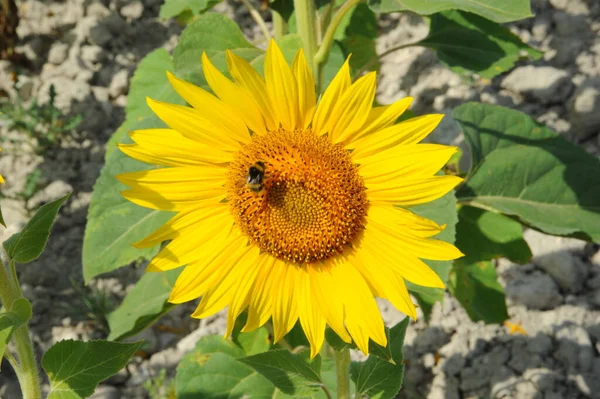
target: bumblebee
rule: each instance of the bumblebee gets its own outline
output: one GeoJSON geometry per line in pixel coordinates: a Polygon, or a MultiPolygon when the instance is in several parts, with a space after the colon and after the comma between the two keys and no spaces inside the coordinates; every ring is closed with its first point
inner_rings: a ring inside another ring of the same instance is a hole
{"type": "Polygon", "coordinates": [[[249,167],[246,182],[247,185],[250,190],[256,193],[262,192],[264,186],[265,164],[261,161],[257,161],[249,167]]]}

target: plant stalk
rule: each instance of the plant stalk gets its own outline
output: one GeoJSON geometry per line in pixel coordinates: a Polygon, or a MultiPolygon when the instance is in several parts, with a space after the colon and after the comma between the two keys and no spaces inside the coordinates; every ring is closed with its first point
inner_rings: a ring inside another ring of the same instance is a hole
{"type": "Polygon", "coordinates": [[[272,16],[274,31],[274,37],[279,40],[280,39],[287,33],[288,29],[287,23],[283,18],[278,12],[273,10],[272,12],[272,16]]]}
{"type": "Polygon", "coordinates": [[[363,0],[347,0],[334,15],[324,34],[321,44],[315,56],[315,63],[320,67],[327,62],[331,48],[333,44],[335,33],[338,27],[347,13],[355,6],[363,0]]]}
{"type": "MultiPolygon", "coordinates": [[[[31,341],[27,324],[24,324],[15,330],[13,334],[13,339],[15,340],[17,357],[19,362],[19,367],[13,367],[17,373],[24,399],[42,399],[38,368],[33,349],[32,341],[31,341]]],[[[14,287],[18,287],[18,281],[13,281],[14,269],[14,264],[11,260],[11,268],[13,272],[9,274],[0,259],[0,299],[5,307],[9,312],[13,302],[22,297],[19,287],[17,291],[14,287]]]]}
{"type": "Polygon", "coordinates": [[[301,38],[306,59],[309,66],[312,70],[314,74],[317,70],[315,62],[315,55],[317,52],[317,17],[315,7],[314,0],[294,0],[294,6],[297,24],[297,30],[301,38]]]}
{"type": "Polygon", "coordinates": [[[349,376],[350,370],[350,353],[348,347],[340,351],[334,350],[333,356],[335,360],[337,385],[337,399],[350,399],[350,380],[349,376]]]}
{"type": "Polygon", "coordinates": [[[271,40],[271,34],[267,25],[265,21],[255,7],[253,7],[248,0],[240,0],[248,10],[251,16],[255,21],[257,23],[263,34],[267,43],[271,40]]]}

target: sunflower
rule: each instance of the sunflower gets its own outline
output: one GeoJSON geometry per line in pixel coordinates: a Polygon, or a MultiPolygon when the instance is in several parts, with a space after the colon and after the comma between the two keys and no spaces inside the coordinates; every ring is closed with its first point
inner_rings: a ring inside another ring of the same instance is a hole
{"type": "Polygon", "coordinates": [[[377,76],[371,72],[352,83],[347,59],[317,104],[314,80],[301,49],[289,67],[275,41],[271,41],[264,60],[264,78],[245,60],[227,51],[227,65],[233,81],[223,75],[203,53],[202,60],[203,73],[214,95],[168,73],[170,84],[191,107],[169,104],[148,99],[148,105],[169,128],[134,131],[130,135],[135,144],[120,144],[120,150],[139,161],[164,166],[158,169],[121,174],[117,178],[130,188],[122,196],[143,207],[177,212],[173,218],[135,246],[143,249],[171,240],[150,263],[147,271],[164,271],[185,266],[172,289],[169,302],[181,303],[202,297],[192,317],[205,318],[228,306],[226,335],[230,335],[237,317],[247,308],[247,321],[242,331],[252,331],[272,319],[275,343],[287,334],[298,320],[310,343],[313,357],[322,347],[327,324],[346,342],[354,342],[366,355],[370,340],[386,346],[384,327],[374,296],[384,298],[413,319],[417,313],[404,280],[426,287],[444,287],[442,280],[420,259],[449,260],[463,255],[451,244],[430,238],[445,228],[408,210],[411,206],[432,201],[449,192],[462,180],[458,177],[435,175],[456,151],[455,147],[418,143],[432,131],[441,120],[442,115],[426,115],[393,124],[410,105],[412,98],[402,99],[389,106],[373,107],[377,76]]]}

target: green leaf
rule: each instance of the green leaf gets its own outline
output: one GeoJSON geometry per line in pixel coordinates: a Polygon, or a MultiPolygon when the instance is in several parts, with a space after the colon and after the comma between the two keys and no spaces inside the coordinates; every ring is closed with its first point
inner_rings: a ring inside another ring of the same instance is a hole
{"type": "Polygon", "coordinates": [[[6,227],[6,225],[2,212],[1,207],[0,210],[0,224],[5,227],[6,227]]]}
{"type": "Polygon", "coordinates": [[[45,247],[49,237],[51,229],[60,208],[63,204],[70,196],[69,194],[54,201],[48,203],[39,208],[35,215],[24,227],[21,232],[15,234],[5,241],[3,245],[9,258],[13,261],[20,263],[28,263],[38,258],[42,253],[45,247]]]}
{"type": "Polygon", "coordinates": [[[480,15],[488,19],[499,23],[515,21],[531,17],[533,16],[530,6],[530,0],[505,0],[501,1],[493,0],[429,0],[425,1],[421,0],[369,0],[368,4],[374,11],[379,12],[411,11],[421,15],[429,15],[443,11],[450,10],[460,10],[469,12],[480,15]]]}
{"type": "Polygon", "coordinates": [[[521,223],[503,215],[468,206],[462,206],[458,213],[458,222],[456,226],[456,246],[466,255],[458,261],[464,264],[504,257],[516,263],[524,264],[530,261],[532,254],[527,242],[523,239],[521,223]]]}
{"type": "MultiPolygon", "coordinates": [[[[430,219],[441,225],[446,224],[445,230],[433,238],[445,241],[450,243],[454,243],[455,237],[455,226],[457,222],[456,201],[454,192],[450,192],[439,199],[430,203],[413,207],[411,210],[420,215],[430,219]]],[[[443,300],[445,290],[438,288],[423,287],[407,282],[408,288],[415,297],[427,320],[434,304],[439,301],[443,300]]],[[[452,261],[442,261],[424,260],[440,277],[443,282],[446,282],[452,265],[452,261]]]]}
{"type": "Polygon", "coordinates": [[[159,16],[163,19],[167,19],[175,17],[186,11],[190,11],[194,15],[196,15],[211,8],[222,0],[165,0],[160,9],[159,16]]]}
{"type": "Polygon", "coordinates": [[[458,11],[448,11],[434,14],[431,18],[431,22],[429,35],[417,44],[436,50],[440,60],[457,73],[474,72],[485,78],[490,79],[512,68],[517,60],[522,58],[523,53],[527,54],[531,59],[540,59],[542,53],[526,45],[508,29],[496,23],[477,15],[458,11]]]}
{"type": "Polygon", "coordinates": [[[380,64],[377,56],[376,45],[376,41],[378,34],[378,27],[377,18],[373,11],[365,4],[361,3],[356,6],[352,11],[348,13],[340,24],[336,32],[335,38],[339,41],[346,57],[351,54],[350,63],[351,69],[355,72],[365,68],[365,71],[374,71],[378,70],[380,64]]]}
{"type": "Polygon", "coordinates": [[[47,399],[77,399],[89,396],[93,393],[96,386],[102,381],[121,370],[142,344],[141,342],[131,343],[118,343],[101,340],[84,342],[71,340],[65,340],[55,344],[45,353],[42,359],[42,366],[49,378],[50,388],[47,399]]]}
{"type": "Polygon", "coordinates": [[[202,72],[201,56],[204,51],[215,66],[221,71],[226,73],[226,49],[231,51],[250,62],[265,52],[248,42],[236,23],[223,15],[215,13],[207,13],[201,15],[185,29],[179,38],[179,42],[173,53],[173,57],[176,73],[180,78],[185,79],[197,85],[208,88],[202,72]]]}
{"type": "Polygon", "coordinates": [[[506,306],[504,291],[498,281],[494,265],[488,261],[484,261],[468,264],[461,262],[456,262],[451,272],[448,287],[453,296],[461,303],[473,321],[483,321],[488,324],[495,323],[500,324],[509,318],[506,306]]]}
{"type": "Polygon", "coordinates": [[[296,397],[310,396],[320,389],[323,383],[319,375],[305,362],[298,356],[286,350],[274,350],[267,352],[258,354],[240,359],[244,363],[252,367],[266,378],[275,386],[284,393],[296,397]]]}
{"type": "Polygon", "coordinates": [[[353,371],[352,376],[356,384],[356,397],[368,396],[370,398],[393,399],[399,391],[402,385],[404,369],[403,360],[403,345],[405,336],[409,321],[408,317],[388,331],[388,346],[392,357],[393,363],[372,355],[364,362],[352,365],[353,371]]]}
{"type": "Polygon", "coordinates": [[[241,347],[246,355],[252,355],[268,351],[271,346],[271,341],[269,337],[269,333],[266,328],[262,327],[250,332],[239,332],[234,338],[234,342],[241,347]]]}
{"type": "Polygon", "coordinates": [[[10,306],[9,311],[0,314],[0,361],[3,357],[14,330],[25,324],[30,320],[32,313],[32,307],[30,302],[22,297],[15,300],[10,306]]]}
{"type": "Polygon", "coordinates": [[[142,249],[133,248],[132,244],[142,239],[162,225],[169,219],[172,213],[148,209],[137,205],[125,199],[120,193],[126,186],[116,180],[114,176],[121,173],[151,169],[155,167],[135,160],[115,148],[118,142],[131,143],[127,133],[133,130],[164,127],[163,123],[154,115],[146,103],[146,96],[162,101],[182,104],[183,102],[171,87],[166,76],[166,71],[172,71],[173,67],[169,54],[163,49],[158,49],[146,56],[139,65],[133,77],[126,110],[127,114],[126,120],[113,135],[107,145],[106,163],[94,187],[90,204],[83,246],[83,274],[86,281],[100,274],[108,272],[142,258],[150,258],[156,254],[158,247],[142,249]]]}
{"type": "Polygon", "coordinates": [[[176,394],[179,399],[210,398],[217,399],[227,397],[271,398],[275,397],[275,388],[267,379],[251,368],[237,359],[245,355],[243,350],[232,342],[213,335],[204,337],[198,342],[195,349],[184,357],[177,368],[176,379],[176,394]]]}
{"type": "Polygon", "coordinates": [[[536,122],[526,114],[498,106],[474,103],[467,103],[455,109],[453,116],[462,126],[472,154],[472,168],[464,185],[459,188],[457,195],[460,203],[514,216],[527,225],[550,234],[572,236],[600,243],[600,160],[578,147],[570,143],[546,127],[536,122]]]}
{"type": "Polygon", "coordinates": [[[293,0],[275,0],[270,3],[269,8],[277,12],[281,16],[283,20],[287,22],[290,18],[294,11],[294,4],[293,0]]]}
{"type": "Polygon", "coordinates": [[[119,308],[107,315],[107,319],[110,330],[108,340],[120,340],[136,334],[150,325],[177,305],[167,302],[171,289],[182,269],[175,269],[165,272],[157,272],[145,273],[128,294],[127,294],[119,308]]]}

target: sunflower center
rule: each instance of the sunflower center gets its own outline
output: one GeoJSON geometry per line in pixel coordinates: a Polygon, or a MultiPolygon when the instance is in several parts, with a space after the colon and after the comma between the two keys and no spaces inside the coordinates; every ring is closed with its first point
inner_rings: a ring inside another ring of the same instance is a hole
{"type": "Polygon", "coordinates": [[[346,149],[338,144],[332,144],[327,137],[314,135],[310,129],[290,132],[280,129],[261,136],[257,135],[239,151],[230,165],[229,176],[227,184],[228,198],[233,216],[241,230],[253,244],[275,257],[295,263],[313,263],[342,252],[349,245],[364,226],[368,205],[364,184],[346,149]]]}

